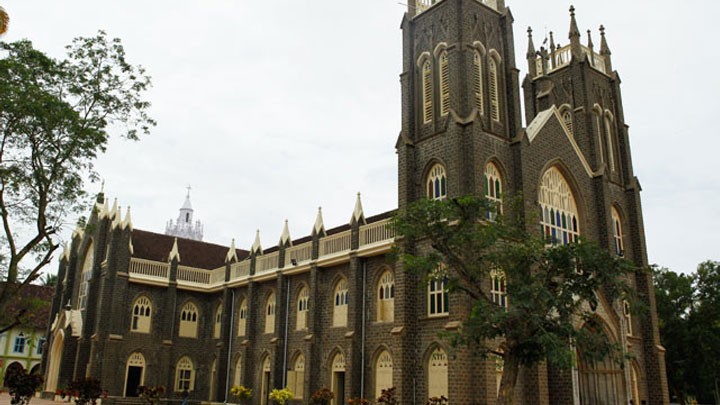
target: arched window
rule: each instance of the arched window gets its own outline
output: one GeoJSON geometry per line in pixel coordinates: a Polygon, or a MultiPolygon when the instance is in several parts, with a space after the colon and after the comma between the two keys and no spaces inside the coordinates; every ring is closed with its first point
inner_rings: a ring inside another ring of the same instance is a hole
{"type": "Polygon", "coordinates": [[[435,164],[428,173],[427,182],[428,198],[434,200],[441,200],[447,198],[447,181],[445,169],[441,164],[435,164]]]}
{"type": "Polygon", "coordinates": [[[571,190],[567,182],[564,177],[556,167],[552,167],[544,174],[541,182],[539,195],[541,222],[541,228],[544,236],[549,243],[558,244],[567,244],[574,241],[578,241],[580,233],[578,221],[578,212],[576,202],[571,190]]]}
{"type": "Polygon", "coordinates": [[[245,336],[246,330],[246,323],[248,310],[247,309],[247,300],[243,297],[239,305],[238,314],[238,330],[237,332],[238,336],[245,336]]]}
{"type": "Polygon", "coordinates": [[[242,355],[239,355],[237,359],[235,364],[234,373],[234,385],[238,385],[236,386],[242,385],[242,355]]]}
{"type": "Polygon", "coordinates": [[[81,276],[80,289],[78,295],[77,308],[81,310],[85,309],[87,305],[87,299],[89,292],[89,286],[92,278],[92,274],[94,259],[94,242],[91,240],[86,250],[85,257],[83,263],[81,276]]]}
{"type": "Polygon", "coordinates": [[[614,122],[609,112],[606,112],[605,117],[605,128],[606,132],[608,155],[609,164],[612,171],[616,171],[614,152],[614,132],[613,128],[614,122]]]}
{"type": "Polygon", "coordinates": [[[440,108],[441,116],[445,116],[449,113],[450,103],[450,78],[448,56],[447,51],[443,50],[439,56],[440,80],[440,88],[441,100],[440,108]]]}
{"type": "Polygon", "coordinates": [[[484,113],[483,75],[482,61],[482,57],[479,51],[475,50],[473,53],[473,76],[472,74],[474,97],[474,104],[480,114],[484,113]]]}
{"type": "Polygon", "coordinates": [[[221,334],[222,318],[222,303],[220,303],[217,307],[216,312],[215,310],[214,325],[214,331],[213,335],[215,339],[219,339],[221,334]]]}
{"type": "Polygon", "coordinates": [[[432,120],[433,107],[432,102],[433,95],[432,92],[433,83],[432,74],[432,68],[430,60],[426,60],[422,66],[422,84],[423,106],[423,122],[426,124],[431,122],[432,120]]]}
{"type": "Polygon", "coordinates": [[[623,301],[623,313],[626,330],[627,335],[631,336],[633,335],[632,316],[631,310],[629,302],[625,301],[623,301]]]}
{"type": "Polygon", "coordinates": [[[491,202],[493,206],[486,214],[486,218],[490,220],[496,220],[498,213],[502,214],[502,194],[503,190],[501,177],[497,168],[493,163],[487,163],[485,170],[485,198],[491,202]]]}
{"type": "Polygon", "coordinates": [[[394,301],[395,291],[394,276],[391,271],[385,271],[380,278],[378,287],[377,306],[377,320],[383,322],[392,322],[394,319],[394,301]]]}
{"type": "Polygon", "coordinates": [[[298,295],[297,312],[297,319],[296,330],[306,330],[308,327],[309,300],[309,290],[307,286],[303,286],[300,291],[298,295]]]}
{"type": "Polygon", "coordinates": [[[562,115],[563,121],[570,134],[574,136],[573,119],[572,113],[570,109],[566,108],[563,112],[562,115]]]}
{"type": "Polygon", "coordinates": [[[632,394],[634,400],[633,404],[641,404],[640,394],[639,373],[637,366],[634,362],[632,362],[631,371],[632,394]]]}
{"type": "Polygon", "coordinates": [[[615,207],[612,207],[611,210],[612,222],[614,239],[615,251],[618,256],[624,256],[624,248],[623,237],[622,226],[619,213],[615,207]]]}
{"type": "Polygon", "coordinates": [[[448,279],[443,277],[439,279],[432,279],[429,281],[428,294],[428,312],[429,316],[441,316],[449,313],[449,305],[447,287],[448,279]]]}
{"type": "Polygon", "coordinates": [[[123,396],[130,397],[137,397],[137,388],[143,385],[144,379],[145,360],[143,355],[138,352],[133,352],[128,358],[126,365],[125,386],[123,396]]]}
{"type": "Polygon", "coordinates": [[[438,347],[432,353],[428,361],[428,397],[448,397],[448,358],[444,350],[438,347]]]}
{"type": "Polygon", "coordinates": [[[300,353],[296,358],[293,364],[293,368],[288,371],[287,375],[288,387],[293,394],[294,392],[294,399],[303,399],[304,395],[304,379],[305,359],[304,355],[300,353]]]}
{"type": "Polygon", "coordinates": [[[493,57],[490,57],[488,63],[490,90],[489,89],[490,96],[491,118],[495,121],[500,121],[500,106],[498,90],[498,80],[497,63],[493,57]]]}
{"type": "Polygon", "coordinates": [[[499,270],[491,271],[491,298],[492,302],[499,306],[503,308],[507,308],[507,300],[506,281],[506,277],[504,272],[499,270]]]}
{"type": "Polygon", "coordinates": [[[187,302],[183,307],[180,316],[179,337],[188,337],[193,338],[197,337],[197,333],[198,313],[196,306],[191,302],[187,302]]]}
{"type": "Polygon", "coordinates": [[[135,300],[132,310],[131,331],[142,333],[150,333],[152,307],[149,298],[142,296],[135,300]]]}
{"type": "Polygon", "coordinates": [[[393,387],[393,358],[387,350],[383,350],[377,357],[375,365],[375,398],[379,398],[383,389],[388,389],[393,387]]]}
{"type": "Polygon", "coordinates": [[[600,163],[604,165],[605,159],[604,145],[603,136],[603,131],[601,121],[601,114],[602,114],[601,110],[593,109],[593,116],[595,124],[595,129],[597,134],[599,157],[600,155],[600,163]]]}
{"type": "Polygon", "coordinates": [[[333,327],[343,327],[347,325],[348,290],[347,280],[342,279],[337,282],[334,291],[333,327]]]}
{"type": "Polygon", "coordinates": [[[192,360],[187,357],[182,357],[178,362],[176,367],[175,390],[177,392],[181,392],[186,390],[191,392],[194,388],[194,376],[195,372],[192,360]]]}
{"type": "Polygon", "coordinates": [[[267,334],[274,333],[275,329],[275,323],[276,301],[276,297],[273,291],[268,297],[266,301],[265,308],[265,333],[267,334]]]}

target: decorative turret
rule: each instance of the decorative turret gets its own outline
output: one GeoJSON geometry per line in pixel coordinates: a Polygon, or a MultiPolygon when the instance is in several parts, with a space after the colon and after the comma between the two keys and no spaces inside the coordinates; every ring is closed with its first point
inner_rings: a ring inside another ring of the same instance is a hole
{"type": "Polygon", "coordinates": [[[288,220],[286,219],[284,223],[284,227],[281,235],[279,245],[284,247],[287,243],[288,246],[292,246],[292,241],[290,236],[288,224],[288,220]]]}
{"type": "Polygon", "coordinates": [[[601,43],[600,55],[603,56],[605,63],[605,70],[609,75],[612,71],[611,54],[606,38],[605,33],[605,28],[602,24],[600,27],[601,43]]]}
{"type": "Polygon", "coordinates": [[[571,46],[571,50],[573,58],[580,60],[583,56],[582,47],[580,41],[580,33],[575,16],[575,9],[572,5],[569,10],[570,11],[571,19],[569,37],[571,46]]]}
{"type": "Polygon", "coordinates": [[[262,248],[261,246],[259,233],[260,233],[259,229],[257,229],[255,239],[251,247],[250,253],[254,255],[257,255],[262,254],[262,248]]]}
{"type": "Polygon", "coordinates": [[[239,261],[237,255],[237,253],[235,245],[235,240],[233,237],[231,244],[231,245],[227,252],[225,262],[228,263],[237,262],[239,261]]]}
{"type": "Polygon", "coordinates": [[[168,258],[168,262],[172,262],[175,258],[176,259],[178,263],[181,261],[178,247],[177,238],[175,238],[174,241],[173,246],[169,254],[168,258]]]}
{"type": "Polygon", "coordinates": [[[361,201],[361,196],[360,192],[358,192],[356,202],[350,222],[351,226],[354,223],[365,223],[365,219],[361,201]]]}
{"type": "Polygon", "coordinates": [[[323,219],[322,214],[322,207],[318,207],[318,212],[317,214],[315,223],[313,227],[312,234],[315,235],[325,236],[325,231],[323,219]]]}
{"type": "Polygon", "coordinates": [[[167,222],[165,234],[168,235],[189,239],[201,241],[203,238],[203,224],[199,221],[195,221],[193,224],[193,213],[194,211],[191,204],[189,195],[191,187],[187,186],[188,191],[185,200],[179,211],[178,217],[175,223],[171,220],[167,222]]]}
{"type": "Polygon", "coordinates": [[[536,63],[537,53],[534,45],[532,33],[533,31],[531,27],[528,27],[527,31],[528,35],[528,49],[526,55],[530,77],[534,77],[537,76],[537,65],[536,63]]]}

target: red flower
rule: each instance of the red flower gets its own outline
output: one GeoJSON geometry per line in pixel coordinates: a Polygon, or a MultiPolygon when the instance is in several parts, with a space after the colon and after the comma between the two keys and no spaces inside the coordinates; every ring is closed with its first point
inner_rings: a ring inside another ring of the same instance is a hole
{"type": "Polygon", "coordinates": [[[62,395],[62,391],[59,389],[57,390],[56,391],[56,395],[62,395]]]}
{"type": "Polygon", "coordinates": [[[108,397],[107,392],[104,392],[103,394],[103,398],[106,399],[108,397]]]}

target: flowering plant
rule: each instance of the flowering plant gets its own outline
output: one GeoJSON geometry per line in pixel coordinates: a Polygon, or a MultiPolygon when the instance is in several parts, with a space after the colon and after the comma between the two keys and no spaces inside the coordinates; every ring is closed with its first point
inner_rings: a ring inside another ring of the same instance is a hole
{"type": "Polygon", "coordinates": [[[354,398],[348,399],[348,404],[351,405],[364,405],[369,403],[370,402],[366,399],[357,397],[359,398],[354,398]]]}
{"type": "Polygon", "coordinates": [[[253,390],[242,385],[239,386],[235,385],[231,388],[230,392],[234,397],[242,403],[247,401],[251,399],[253,390]]]}
{"type": "Polygon", "coordinates": [[[440,395],[442,396],[438,396],[430,397],[428,400],[427,405],[445,405],[448,403],[448,399],[444,396],[440,395]]]}
{"type": "Polygon", "coordinates": [[[57,392],[62,398],[69,397],[74,400],[77,405],[87,405],[89,404],[96,405],[97,401],[100,397],[107,398],[107,392],[102,390],[100,380],[90,377],[79,377],[72,381],[66,388],[62,389],[57,392]]]}
{"type": "Polygon", "coordinates": [[[160,401],[161,397],[165,394],[166,390],[164,386],[159,385],[157,386],[140,386],[137,390],[139,395],[150,405],[157,405],[160,401]]]}
{"type": "Polygon", "coordinates": [[[326,388],[317,391],[312,395],[311,400],[311,404],[318,405],[328,405],[334,397],[333,392],[326,388]]]}
{"type": "Polygon", "coordinates": [[[377,401],[379,403],[391,405],[397,405],[398,402],[395,396],[396,394],[396,387],[391,387],[393,388],[382,389],[381,394],[377,401]]]}
{"type": "Polygon", "coordinates": [[[294,398],[294,394],[290,391],[288,387],[281,390],[279,389],[273,389],[268,397],[280,405],[285,405],[288,400],[294,398]]]}

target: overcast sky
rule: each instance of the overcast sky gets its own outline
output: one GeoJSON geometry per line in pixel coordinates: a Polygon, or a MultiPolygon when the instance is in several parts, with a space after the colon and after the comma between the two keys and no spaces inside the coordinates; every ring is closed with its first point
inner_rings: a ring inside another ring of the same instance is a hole
{"type": "MultiPolygon", "coordinates": [[[[327,228],[349,221],[357,191],[361,191],[366,215],[380,213],[397,207],[397,173],[394,146],[400,127],[401,18],[406,8],[394,0],[343,1],[333,0],[218,0],[192,1],[4,0],[0,2],[12,18],[6,42],[28,37],[40,49],[56,57],[64,56],[64,46],[77,36],[91,36],[100,28],[123,40],[130,63],[143,65],[153,77],[153,88],[148,95],[158,127],[140,142],[112,141],[106,154],[98,160],[97,169],[106,182],[106,194],[124,207],[131,205],[134,227],[163,233],[167,219],[175,218],[190,183],[195,216],[205,223],[205,240],[228,245],[234,237],[238,247],[248,249],[259,227],[264,248],[278,243],[284,219],[288,218],[292,237],[308,235],[321,204],[327,228]]],[[[584,43],[586,30],[592,28],[595,42],[599,45],[598,25],[605,24],[615,69],[621,76],[625,116],[630,132],[635,172],[641,183],[649,261],[680,271],[690,272],[704,259],[720,260],[720,155],[720,134],[714,121],[720,109],[720,79],[716,21],[720,13],[720,2],[713,0],[678,1],[660,0],[574,0],[584,43]]],[[[548,30],[563,44],[567,43],[569,1],[505,0],[515,16],[515,38],[518,66],[525,76],[526,28],[532,25],[538,46],[548,30]]],[[[90,186],[91,192],[99,192],[100,184],[90,186]]]]}

